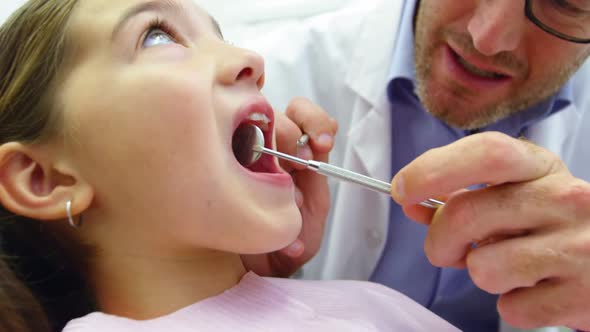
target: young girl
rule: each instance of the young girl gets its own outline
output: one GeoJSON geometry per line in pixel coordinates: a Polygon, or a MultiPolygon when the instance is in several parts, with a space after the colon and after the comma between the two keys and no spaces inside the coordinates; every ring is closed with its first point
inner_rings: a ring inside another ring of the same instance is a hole
{"type": "Polygon", "coordinates": [[[225,44],[213,20],[189,0],[30,0],[0,30],[0,195],[3,209],[1,236],[7,264],[1,263],[0,314],[2,331],[46,331],[63,329],[68,332],[99,331],[451,331],[456,329],[405,297],[385,287],[364,282],[342,281],[313,282],[260,277],[246,270],[239,255],[269,253],[293,243],[301,229],[301,215],[295,201],[293,179],[266,156],[250,169],[240,166],[232,152],[232,136],[239,125],[253,122],[264,130],[268,147],[272,147],[274,122],[272,110],[260,93],[263,82],[263,60],[253,53],[225,44]]]}

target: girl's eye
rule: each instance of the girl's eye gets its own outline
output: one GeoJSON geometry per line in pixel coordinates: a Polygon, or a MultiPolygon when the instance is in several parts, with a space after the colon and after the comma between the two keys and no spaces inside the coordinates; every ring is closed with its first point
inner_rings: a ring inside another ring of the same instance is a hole
{"type": "Polygon", "coordinates": [[[162,30],[157,28],[152,28],[154,29],[149,30],[143,42],[143,47],[146,48],[162,45],[168,44],[176,42],[175,39],[166,32],[162,30]]]}

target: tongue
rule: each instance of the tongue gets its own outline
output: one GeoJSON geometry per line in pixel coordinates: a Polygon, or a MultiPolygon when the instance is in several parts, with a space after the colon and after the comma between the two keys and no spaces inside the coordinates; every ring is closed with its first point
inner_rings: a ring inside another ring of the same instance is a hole
{"type": "Polygon", "coordinates": [[[258,173],[274,173],[269,170],[271,169],[269,163],[272,163],[272,157],[265,155],[263,155],[259,160],[252,165],[248,167],[247,167],[250,171],[258,173]]]}

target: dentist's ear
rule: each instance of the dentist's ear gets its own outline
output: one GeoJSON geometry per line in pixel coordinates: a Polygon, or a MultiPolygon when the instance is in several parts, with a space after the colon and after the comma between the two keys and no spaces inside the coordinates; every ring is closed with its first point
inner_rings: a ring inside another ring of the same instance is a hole
{"type": "Polygon", "coordinates": [[[93,188],[66,162],[53,160],[47,156],[47,151],[39,148],[18,143],[12,142],[0,146],[0,202],[4,208],[18,215],[42,221],[61,220],[67,218],[66,205],[68,201],[72,202],[71,212],[75,215],[79,214],[88,208],[93,198],[93,188]]]}

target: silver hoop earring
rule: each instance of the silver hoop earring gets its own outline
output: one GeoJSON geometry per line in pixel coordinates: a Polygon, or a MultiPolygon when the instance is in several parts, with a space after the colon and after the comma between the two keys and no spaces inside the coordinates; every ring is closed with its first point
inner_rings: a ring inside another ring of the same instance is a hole
{"type": "Polygon", "coordinates": [[[79,228],[81,227],[83,222],[83,217],[81,213],[78,219],[78,222],[75,221],[72,215],[71,207],[72,205],[72,201],[70,200],[69,199],[66,203],[66,211],[68,220],[70,225],[74,228],[79,228]]]}

